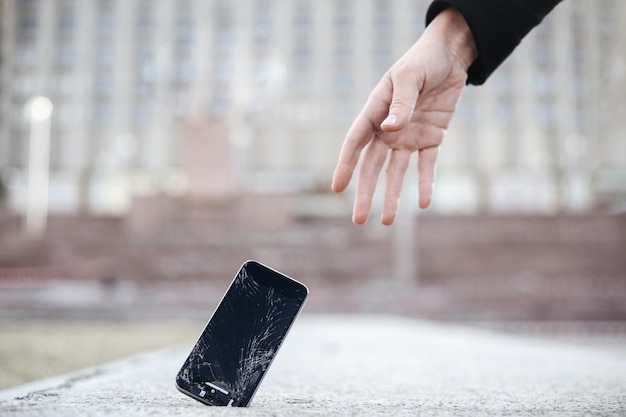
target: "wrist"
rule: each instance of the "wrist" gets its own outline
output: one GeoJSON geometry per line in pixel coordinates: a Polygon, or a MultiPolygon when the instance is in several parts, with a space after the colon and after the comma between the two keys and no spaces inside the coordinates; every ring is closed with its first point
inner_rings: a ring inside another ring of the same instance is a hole
{"type": "Polygon", "coordinates": [[[448,7],[440,12],[432,21],[427,28],[427,31],[431,31],[435,33],[436,37],[443,40],[447,49],[463,67],[467,71],[468,69],[478,56],[476,45],[471,31],[462,14],[454,8],[448,7]]]}

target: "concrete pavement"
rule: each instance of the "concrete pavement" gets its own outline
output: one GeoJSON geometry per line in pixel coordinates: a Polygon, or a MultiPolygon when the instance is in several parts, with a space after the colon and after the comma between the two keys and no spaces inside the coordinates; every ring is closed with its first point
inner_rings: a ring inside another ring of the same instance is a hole
{"type": "Polygon", "coordinates": [[[297,320],[249,409],[229,409],[205,406],[179,393],[174,386],[174,377],[195,340],[187,346],[151,352],[56,378],[36,382],[0,392],[0,416],[177,416],[220,415],[253,417],[260,416],[297,416],[322,415],[345,416],[428,416],[543,415],[626,416],[626,349],[607,349],[505,335],[485,331],[390,316],[373,316],[304,315],[297,320]]]}

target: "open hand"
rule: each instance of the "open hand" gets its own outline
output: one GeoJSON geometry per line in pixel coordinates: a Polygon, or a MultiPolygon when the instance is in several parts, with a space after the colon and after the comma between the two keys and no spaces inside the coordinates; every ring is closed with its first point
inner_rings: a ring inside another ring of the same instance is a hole
{"type": "Polygon", "coordinates": [[[386,225],[392,224],[396,217],[404,179],[412,152],[418,152],[419,196],[419,207],[424,208],[429,206],[432,196],[438,151],[466,83],[467,69],[476,56],[475,47],[465,21],[459,13],[452,9],[446,9],[435,18],[416,42],[387,72],[372,92],[345,137],[333,178],[332,188],[336,192],[342,192],[348,186],[362,151],[366,148],[361,165],[353,212],[353,223],[364,224],[368,219],[379,173],[388,159],[385,195],[381,222],[386,225]]]}

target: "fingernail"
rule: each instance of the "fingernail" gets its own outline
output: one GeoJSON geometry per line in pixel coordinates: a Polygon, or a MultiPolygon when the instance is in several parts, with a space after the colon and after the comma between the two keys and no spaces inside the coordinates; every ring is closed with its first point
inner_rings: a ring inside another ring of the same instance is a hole
{"type": "Polygon", "coordinates": [[[393,114],[391,114],[387,116],[387,118],[380,124],[383,125],[394,125],[396,124],[398,119],[397,115],[393,114]]]}

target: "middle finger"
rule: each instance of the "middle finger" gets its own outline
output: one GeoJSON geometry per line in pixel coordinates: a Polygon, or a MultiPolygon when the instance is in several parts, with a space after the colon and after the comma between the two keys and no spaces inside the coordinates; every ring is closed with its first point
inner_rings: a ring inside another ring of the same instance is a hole
{"type": "Polygon", "coordinates": [[[375,137],[368,146],[363,160],[361,165],[359,179],[353,213],[353,221],[357,224],[363,224],[366,222],[370,212],[372,201],[380,171],[386,159],[388,148],[378,137],[375,137]]]}

